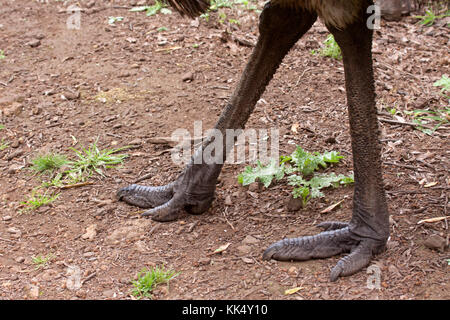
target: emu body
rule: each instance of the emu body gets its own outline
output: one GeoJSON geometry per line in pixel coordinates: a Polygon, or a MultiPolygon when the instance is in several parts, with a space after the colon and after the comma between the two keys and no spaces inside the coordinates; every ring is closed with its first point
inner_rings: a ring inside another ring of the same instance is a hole
{"type": "MultiPolygon", "coordinates": [[[[382,179],[378,125],[375,101],[375,93],[371,52],[373,31],[367,28],[368,7],[374,4],[369,0],[275,0],[265,5],[260,17],[258,41],[240,80],[228,103],[215,126],[223,135],[223,146],[227,146],[227,129],[243,129],[256,104],[285,56],[294,45],[311,27],[320,16],[341,47],[343,57],[355,179],[352,217],[350,222],[325,222],[318,226],[326,230],[318,235],[282,240],[271,245],[263,254],[263,259],[292,260],[305,260],[315,258],[324,258],[344,253],[351,253],[341,259],[331,271],[330,280],[335,281],[340,276],[348,276],[367,266],[374,255],[383,251],[389,235],[389,223],[387,206],[382,179]]],[[[134,205],[150,209],[143,214],[157,221],[169,221],[177,219],[184,210],[191,214],[200,214],[207,211],[213,201],[217,180],[224,162],[209,164],[204,163],[202,150],[211,144],[211,137],[195,153],[191,161],[176,180],[165,186],[155,187],[132,185],[118,190],[118,198],[134,205]]],[[[168,0],[180,13],[195,16],[206,10],[209,4],[202,0],[168,0]]],[[[226,150],[215,150],[224,161],[226,156],[226,150]]]]}

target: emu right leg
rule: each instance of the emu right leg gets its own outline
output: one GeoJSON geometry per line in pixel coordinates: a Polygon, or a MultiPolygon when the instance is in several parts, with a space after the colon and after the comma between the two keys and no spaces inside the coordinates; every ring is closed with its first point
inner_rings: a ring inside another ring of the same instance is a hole
{"type": "MultiPolygon", "coordinates": [[[[260,35],[256,46],[245,69],[240,81],[230,100],[229,104],[224,110],[215,127],[222,132],[223,140],[222,145],[225,149],[227,138],[226,129],[242,129],[247,121],[261,95],[284,57],[301,36],[308,31],[317,18],[316,14],[301,9],[285,8],[267,3],[261,15],[259,27],[260,35]]],[[[130,204],[146,208],[152,208],[144,213],[145,216],[151,216],[153,220],[162,221],[168,221],[176,219],[183,208],[192,214],[201,214],[208,209],[214,197],[216,182],[226,157],[226,150],[219,150],[221,163],[206,164],[204,160],[202,151],[212,140],[208,139],[194,155],[192,160],[174,183],[161,187],[151,187],[132,185],[118,191],[118,198],[130,204]]]]}

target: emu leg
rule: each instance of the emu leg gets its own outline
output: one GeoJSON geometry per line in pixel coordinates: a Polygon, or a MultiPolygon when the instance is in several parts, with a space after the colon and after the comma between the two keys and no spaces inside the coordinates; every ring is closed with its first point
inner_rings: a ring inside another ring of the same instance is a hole
{"type": "MultiPolygon", "coordinates": [[[[226,146],[227,134],[226,129],[243,129],[254,107],[285,55],[304,33],[308,31],[317,18],[317,15],[300,9],[284,8],[269,3],[265,6],[260,18],[259,30],[260,34],[258,41],[238,85],[215,127],[222,132],[224,150],[226,146]]],[[[216,183],[226,157],[226,150],[217,151],[222,153],[218,156],[223,160],[218,163],[208,164],[203,161],[203,151],[213,140],[209,138],[195,154],[181,175],[171,184],[161,187],[151,187],[132,185],[118,191],[118,198],[130,204],[147,208],[152,208],[144,213],[145,216],[151,216],[153,220],[162,221],[176,220],[183,208],[192,214],[199,214],[205,212],[213,201],[216,183]]]]}
{"type": "MultiPolygon", "coordinates": [[[[340,276],[351,275],[368,265],[373,255],[383,251],[389,235],[388,213],[382,179],[378,126],[375,103],[375,94],[371,54],[372,32],[366,26],[364,18],[357,22],[348,26],[344,30],[328,27],[342,49],[344,62],[349,119],[350,123],[355,179],[355,187],[353,201],[353,215],[350,223],[331,222],[318,225],[328,230],[314,236],[309,236],[293,239],[284,239],[270,246],[264,253],[263,258],[267,259],[288,260],[307,260],[313,258],[324,258],[350,251],[350,254],[341,259],[331,271],[330,280],[335,281],[340,276]]],[[[366,15],[361,12],[361,18],[366,15]]]]}

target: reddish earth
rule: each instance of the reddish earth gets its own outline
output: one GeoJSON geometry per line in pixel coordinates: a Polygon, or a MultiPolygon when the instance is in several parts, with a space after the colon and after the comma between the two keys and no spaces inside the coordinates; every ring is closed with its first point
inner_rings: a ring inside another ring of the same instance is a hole
{"type": "MultiPolygon", "coordinates": [[[[381,121],[384,175],[391,214],[391,235],[387,251],[372,261],[380,270],[381,280],[379,289],[371,289],[366,285],[373,275],[363,271],[330,284],[329,271],[339,258],[291,263],[261,260],[262,252],[270,243],[283,238],[317,233],[316,224],[328,220],[348,220],[351,215],[351,187],[327,190],[325,198],[311,201],[306,209],[290,212],[286,205],[292,189],[283,182],[264,190],[254,186],[249,189],[238,185],[236,177],[246,165],[225,165],[212,208],[202,216],[185,216],[179,221],[161,224],[139,217],[140,210],[115,200],[115,191],[148,173],[150,177],[141,183],[159,185],[173,180],[183,168],[172,163],[167,145],[152,143],[154,137],[169,136],[177,128],[193,129],[193,120],[202,120],[204,130],[213,126],[234,87],[257,38],[257,13],[247,10],[223,9],[227,19],[237,19],[241,23],[220,22],[220,14],[212,13],[208,23],[203,18],[194,22],[175,14],[148,16],[121,8],[107,9],[112,1],[82,1],[80,30],[67,29],[66,22],[69,16],[63,9],[73,2],[0,0],[0,48],[5,55],[0,64],[0,137],[9,146],[0,152],[0,298],[8,299],[131,299],[131,281],[142,268],[163,265],[181,273],[168,286],[161,286],[153,293],[155,299],[450,299],[448,225],[446,220],[418,224],[419,220],[448,216],[449,166],[449,126],[445,124],[431,136],[409,126],[381,121]],[[28,171],[29,162],[38,154],[50,151],[70,155],[69,147],[82,148],[98,139],[99,148],[108,148],[135,144],[123,166],[106,170],[107,177],[93,176],[91,185],[61,190],[56,201],[33,212],[22,212],[21,203],[44,179],[28,171]],[[434,251],[424,244],[433,234],[447,240],[446,247],[434,251]],[[45,267],[36,270],[32,257],[53,255],[45,267]],[[328,214],[319,213],[327,206],[344,199],[342,205],[328,214]],[[74,270],[79,270],[81,288],[71,286],[74,270]],[[107,23],[110,16],[125,18],[112,26],[107,23]],[[213,254],[214,250],[228,243],[229,247],[222,253],[213,254]],[[295,294],[285,295],[285,289],[301,287],[295,294]],[[85,236],[87,229],[95,229],[90,238],[85,236]]],[[[352,170],[350,139],[348,130],[342,62],[312,54],[310,50],[318,50],[328,34],[322,23],[317,23],[287,56],[249,121],[248,128],[279,128],[282,154],[291,153],[297,144],[310,151],[338,150],[347,158],[333,169],[342,174],[352,170]]],[[[402,112],[420,109],[436,110],[448,108],[448,102],[432,84],[450,71],[448,23],[439,22],[430,27],[423,27],[411,16],[400,22],[386,23],[375,33],[374,52],[380,118],[395,120],[388,111],[395,107],[406,120],[412,120],[402,112]]]]}

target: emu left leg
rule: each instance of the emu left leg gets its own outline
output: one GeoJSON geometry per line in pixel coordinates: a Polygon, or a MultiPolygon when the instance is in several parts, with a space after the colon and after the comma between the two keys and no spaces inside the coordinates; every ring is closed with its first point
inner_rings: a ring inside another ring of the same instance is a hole
{"type": "Polygon", "coordinates": [[[383,251],[389,234],[388,212],[382,180],[378,126],[375,103],[375,95],[371,53],[372,37],[372,31],[367,28],[364,19],[365,14],[361,12],[361,20],[341,30],[329,27],[336,40],[342,49],[344,62],[348,108],[352,145],[355,179],[355,186],[353,202],[353,215],[350,223],[328,222],[320,224],[326,231],[314,236],[310,236],[293,239],[284,239],[270,246],[264,253],[263,257],[267,259],[288,260],[307,260],[313,258],[324,258],[343,253],[350,252],[347,256],[343,257],[331,271],[330,280],[335,281],[340,276],[345,276],[353,274],[368,265],[373,255],[383,251]]]}

